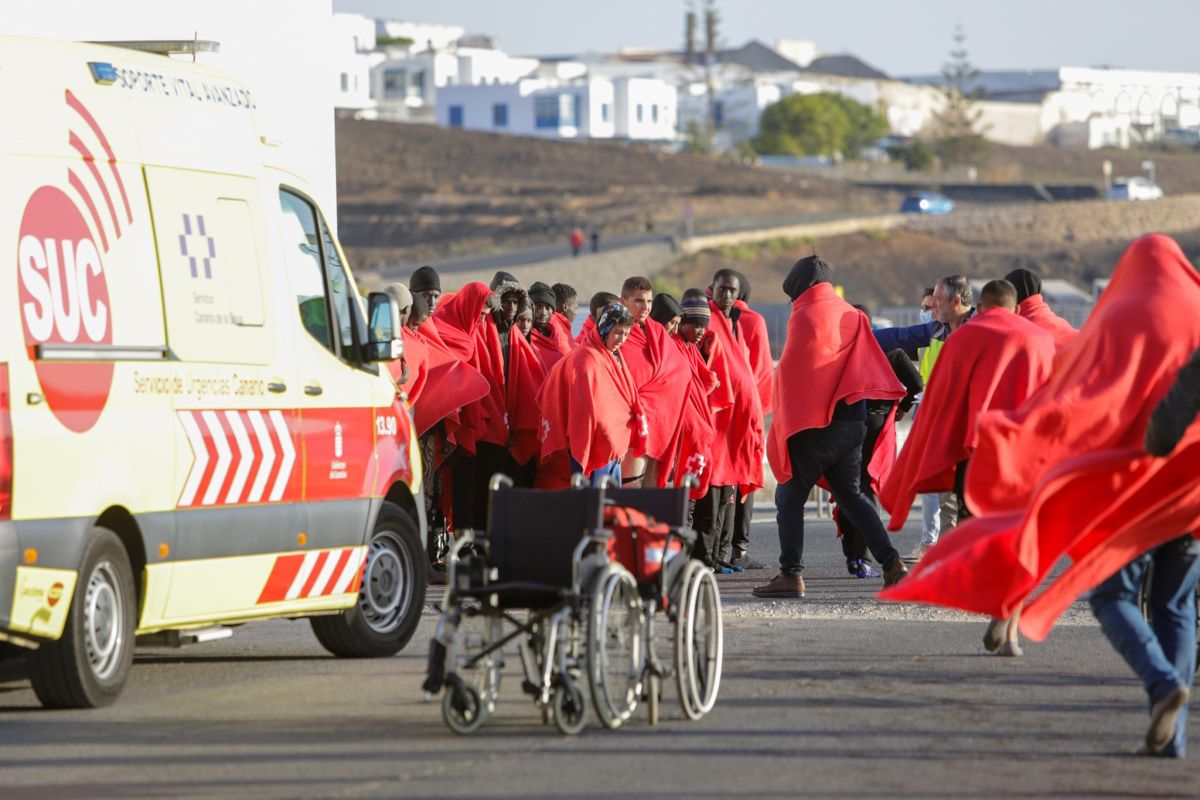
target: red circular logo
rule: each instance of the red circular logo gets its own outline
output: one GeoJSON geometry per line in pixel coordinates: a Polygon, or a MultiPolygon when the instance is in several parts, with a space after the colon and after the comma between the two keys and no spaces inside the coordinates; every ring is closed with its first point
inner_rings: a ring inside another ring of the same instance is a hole
{"type": "MultiPolygon", "coordinates": [[[[21,221],[18,245],[18,295],[25,341],[33,358],[34,345],[45,344],[99,345],[112,343],[111,305],[99,251],[78,208],[64,192],[50,185],[37,189],[27,202],[21,221]]],[[[114,368],[113,363],[55,362],[39,358],[34,365],[48,406],[63,425],[72,431],[83,432],[94,426],[106,404],[112,383],[114,368]]]]}

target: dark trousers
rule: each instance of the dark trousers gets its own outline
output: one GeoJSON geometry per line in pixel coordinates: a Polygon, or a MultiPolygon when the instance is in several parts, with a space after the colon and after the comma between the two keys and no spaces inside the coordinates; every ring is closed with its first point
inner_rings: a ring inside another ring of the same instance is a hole
{"type": "MultiPolygon", "coordinates": [[[[740,493],[735,493],[732,513],[727,513],[721,541],[729,543],[731,554],[744,553],[749,550],[749,535],[752,522],[754,507],[754,494],[745,495],[740,493]]],[[[726,553],[724,546],[720,553],[726,553]]]]}
{"type": "Polygon", "coordinates": [[[803,570],[804,524],[804,508],[811,491],[821,477],[825,477],[840,513],[862,534],[871,553],[878,563],[887,568],[899,557],[870,500],[864,495],[860,486],[863,446],[866,424],[856,421],[834,421],[827,428],[805,430],[789,438],[787,443],[792,469],[792,479],[776,487],[777,520],[780,543],[780,569],[784,575],[799,576],[803,570]]]}
{"type": "Polygon", "coordinates": [[[693,557],[708,562],[712,561],[720,557],[721,535],[725,518],[735,491],[733,486],[711,486],[707,493],[691,505],[691,526],[698,534],[696,544],[693,550],[693,557]]]}
{"type": "MultiPolygon", "coordinates": [[[[878,514],[879,505],[872,487],[868,467],[874,452],[878,438],[886,424],[890,408],[869,411],[867,416],[864,440],[861,453],[861,464],[859,477],[860,489],[878,514]]],[[[847,559],[862,559],[867,551],[866,539],[845,514],[839,510],[836,517],[844,554],[847,559]]]]}
{"type": "Polygon", "coordinates": [[[972,516],[966,504],[965,497],[965,478],[967,467],[969,462],[964,460],[956,465],[955,474],[955,485],[954,489],[957,502],[957,523],[960,524],[972,516]]]}
{"type": "Polygon", "coordinates": [[[485,529],[487,524],[488,488],[491,477],[498,472],[509,474],[507,468],[511,460],[506,448],[498,444],[479,442],[474,456],[465,453],[453,466],[453,493],[452,504],[455,530],[463,530],[468,528],[485,529]]]}

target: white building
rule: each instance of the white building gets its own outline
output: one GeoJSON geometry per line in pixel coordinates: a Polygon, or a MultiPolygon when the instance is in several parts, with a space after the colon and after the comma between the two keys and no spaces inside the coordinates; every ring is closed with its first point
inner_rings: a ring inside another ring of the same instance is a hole
{"type": "Polygon", "coordinates": [[[590,76],[569,80],[554,78],[526,78],[516,82],[478,85],[449,85],[438,90],[436,124],[460,129],[552,138],[614,138],[649,141],[669,141],[675,139],[677,110],[674,87],[660,80],[641,78],[609,78],[590,76]]]}
{"type": "Polygon", "coordinates": [[[370,87],[372,56],[376,43],[376,25],[373,19],[354,14],[334,13],[331,27],[334,66],[334,106],[338,111],[361,112],[373,108],[370,87]]]}

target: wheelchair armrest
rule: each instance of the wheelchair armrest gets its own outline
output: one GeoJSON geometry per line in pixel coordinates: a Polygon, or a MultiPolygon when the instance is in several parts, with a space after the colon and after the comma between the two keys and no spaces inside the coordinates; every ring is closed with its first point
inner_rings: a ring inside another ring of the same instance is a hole
{"type": "Polygon", "coordinates": [[[697,539],[697,534],[694,529],[676,526],[672,526],[669,531],[670,535],[678,538],[688,545],[694,545],[697,539]]]}
{"type": "Polygon", "coordinates": [[[584,538],[588,541],[598,543],[606,542],[612,538],[614,534],[611,529],[601,528],[595,529],[586,529],[584,532],[584,538]]]}

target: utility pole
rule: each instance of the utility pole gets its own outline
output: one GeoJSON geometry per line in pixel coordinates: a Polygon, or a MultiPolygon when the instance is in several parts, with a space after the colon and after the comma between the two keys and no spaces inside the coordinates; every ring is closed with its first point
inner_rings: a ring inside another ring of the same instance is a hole
{"type": "Polygon", "coordinates": [[[716,115],[716,104],[713,71],[718,45],[719,14],[716,8],[716,0],[705,0],[704,22],[705,26],[705,75],[706,93],[708,110],[706,124],[706,131],[711,142],[715,137],[717,124],[716,115]]]}

